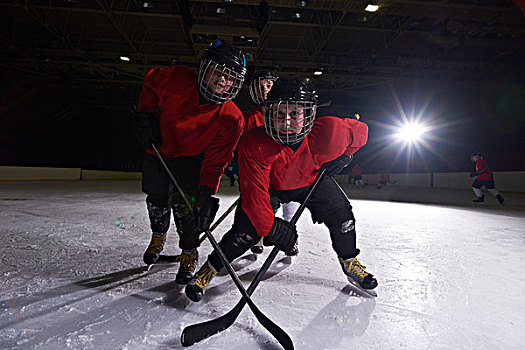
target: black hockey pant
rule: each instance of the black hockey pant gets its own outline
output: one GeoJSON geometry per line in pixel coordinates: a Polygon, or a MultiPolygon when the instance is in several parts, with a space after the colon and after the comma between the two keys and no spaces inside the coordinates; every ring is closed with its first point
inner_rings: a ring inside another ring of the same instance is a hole
{"type": "MultiPolygon", "coordinates": [[[[158,158],[148,154],[144,158],[142,177],[142,191],[147,194],[146,201],[152,231],[156,233],[166,233],[170,225],[170,208],[172,208],[176,227],[179,237],[179,247],[182,249],[191,249],[199,246],[198,232],[196,230],[196,219],[193,213],[189,210],[182,197],[172,182],[167,172],[158,158]]],[[[198,194],[198,189],[201,165],[203,158],[200,154],[199,156],[189,156],[166,159],[175,175],[179,185],[192,202],[198,194]]]]}
{"type": "MultiPolygon", "coordinates": [[[[357,256],[359,251],[356,247],[355,219],[348,198],[331,177],[325,177],[308,202],[306,207],[310,210],[314,223],[323,223],[329,228],[332,246],[338,257],[345,259],[357,256]]],[[[260,240],[260,238],[245,212],[241,209],[241,205],[237,205],[233,226],[222,238],[219,245],[230,262],[239,257],[260,240]]],[[[271,198],[272,206],[275,212],[280,203],[287,203],[291,201],[302,203],[308,194],[309,186],[299,189],[283,191],[271,191],[271,198]]],[[[209,255],[209,261],[217,271],[223,266],[215,250],[209,255]]]]}

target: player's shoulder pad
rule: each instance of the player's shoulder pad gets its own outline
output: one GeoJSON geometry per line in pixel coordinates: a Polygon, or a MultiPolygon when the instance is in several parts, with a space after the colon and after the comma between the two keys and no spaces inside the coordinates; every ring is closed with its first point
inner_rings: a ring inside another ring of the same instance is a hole
{"type": "Polygon", "coordinates": [[[148,72],[145,76],[145,81],[153,85],[158,85],[163,81],[169,78],[178,80],[179,82],[187,80],[192,80],[196,79],[196,74],[191,68],[184,66],[170,66],[166,68],[160,67],[155,67],[148,72]]]}

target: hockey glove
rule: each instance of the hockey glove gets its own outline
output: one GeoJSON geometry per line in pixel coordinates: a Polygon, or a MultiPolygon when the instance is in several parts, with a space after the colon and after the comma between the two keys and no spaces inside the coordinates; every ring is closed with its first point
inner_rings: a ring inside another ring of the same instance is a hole
{"type": "Polygon", "coordinates": [[[331,161],[324,163],[318,171],[323,171],[321,170],[326,169],[325,176],[332,176],[336,175],[341,172],[344,168],[350,164],[352,160],[352,159],[351,155],[350,157],[344,154],[342,154],[342,155],[335,159],[331,161]]]}
{"type": "Polygon", "coordinates": [[[198,198],[197,203],[199,207],[198,224],[198,228],[199,232],[203,232],[209,230],[210,226],[214,219],[219,208],[219,199],[212,196],[213,190],[207,186],[201,186],[199,190],[198,198]]]}
{"type": "Polygon", "coordinates": [[[264,237],[263,242],[264,246],[269,246],[273,245],[277,247],[281,250],[285,252],[291,251],[294,246],[298,236],[297,233],[296,226],[282,219],[278,218],[274,218],[274,222],[270,231],[269,235],[264,237]]]}
{"type": "Polygon", "coordinates": [[[470,173],[470,177],[475,177],[481,174],[482,171],[473,171],[470,173]]]}
{"type": "Polygon", "coordinates": [[[133,114],[133,132],[136,138],[139,142],[144,148],[151,148],[151,144],[153,143],[157,145],[161,145],[161,138],[159,126],[154,113],[136,112],[136,110],[133,114]]]}

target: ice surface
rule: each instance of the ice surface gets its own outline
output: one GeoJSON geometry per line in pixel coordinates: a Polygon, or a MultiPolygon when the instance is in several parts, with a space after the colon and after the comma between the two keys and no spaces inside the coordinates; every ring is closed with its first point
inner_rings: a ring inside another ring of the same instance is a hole
{"type": "MultiPolygon", "coordinates": [[[[324,226],[312,224],[308,210],[298,223],[300,254],[289,263],[281,253],[252,297],[257,306],[291,336],[297,349],[525,349],[525,271],[525,196],[506,195],[507,205],[500,208],[489,194],[484,206],[471,206],[472,192],[415,190],[389,187],[382,189],[348,190],[357,220],[358,245],[362,252],[359,258],[378,279],[377,298],[364,297],[348,284],[331,249],[328,231],[324,226]],[[403,203],[404,199],[449,205],[403,203]]],[[[138,181],[83,181],[75,182],[0,183],[0,223],[2,244],[0,250],[0,349],[180,349],[180,335],[185,326],[220,316],[230,310],[241,296],[227,274],[221,274],[212,281],[203,301],[184,308],[184,299],[174,281],[177,265],[158,265],[147,271],[142,262],[142,254],[150,239],[149,226],[143,195],[138,181]]],[[[195,345],[189,349],[280,349],[279,345],[246,308],[230,329],[195,345]]],[[[261,258],[255,261],[242,257],[233,264],[246,287],[270,251],[267,247],[261,258]]],[[[220,192],[222,212],[237,198],[237,190],[223,186],[220,192]]],[[[177,238],[171,225],[166,253],[177,254],[177,238]]],[[[219,238],[231,226],[233,214],[213,233],[219,238]]],[[[206,241],[200,249],[201,263],[212,248],[206,241]]]]}

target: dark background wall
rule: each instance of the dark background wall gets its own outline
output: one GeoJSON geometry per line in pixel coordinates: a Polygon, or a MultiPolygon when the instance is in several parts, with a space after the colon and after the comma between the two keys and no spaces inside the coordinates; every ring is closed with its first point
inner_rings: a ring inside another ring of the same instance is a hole
{"type": "MultiPolygon", "coordinates": [[[[466,171],[472,168],[468,155],[475,150],[481,151],[494,170],[525,170],[525,86],[519,84],[491,83],[471,83],[458,81],[406,80],[377,86],[368,94],[361,89],[354,95],[350,92],[339,93],[335,90],[319,91],[321,101],[331,99],[333,105],[319,109],[318,114],[351,115],[359,113],[362,121],[369,125],[369,143],[357,154],[356,159],[368,171],[416,172],[427,171],[466,171]],[[429,128],[423,142],[410,150],[391,137],[403,114],[409,119],[417,119],[429,128]]],[[[137,102],[141,86],[136,84],[130,88],[116,85],[92,88],[88,85],[59,84],[43,80],[17,80],[3,81],[0,100],[0,160],[3,165],[81,167],[91,169],[140,170],[142,151],[133,136],[128,107],[137,102]]],[[[253,108],[245,88],[235,100],[244,113],[253,108]]]]}

